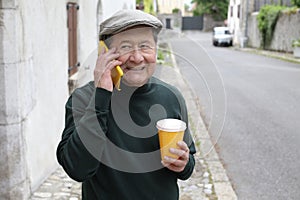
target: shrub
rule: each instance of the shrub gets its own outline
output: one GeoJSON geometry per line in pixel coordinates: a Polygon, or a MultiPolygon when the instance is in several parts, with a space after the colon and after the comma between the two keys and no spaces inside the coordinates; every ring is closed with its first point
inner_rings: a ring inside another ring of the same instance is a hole
{"type": "Polygon", "coordinates": [[[292,47],[300,47],[300,37],[299,39],[293,40],[292,43],[292,47]]]}
{"type": "Polygon", "coordinates": [[[172,11],[173,14],[176,14],[180,12],[180,9],[178,8],[174,8],[172,11]]]}
{"type": "Polygon", "coordinates": [[[274,31],[276,26],[277,20],[281,11],[282,10],[286,8],[286,7],[281,6],[277,5],[266,5],[262,7],[261,8],[257,17],[258,23],[258,28],[260,32],[261,36],[261,47],[264,49],[266,49],[271,43],[274,31]]]}

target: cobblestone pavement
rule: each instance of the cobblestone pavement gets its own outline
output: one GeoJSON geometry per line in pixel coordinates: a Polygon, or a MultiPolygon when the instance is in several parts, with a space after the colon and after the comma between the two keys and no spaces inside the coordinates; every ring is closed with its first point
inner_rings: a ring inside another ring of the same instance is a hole
{"type": "MultiPolygon", "coordinates": [[[[35,191],[29,200],[81,200],[81,183],[74,181],[68,177],[60,166],[39,188],[36,192],[35,191]]],[[[201,165],[197,164],[195,171],[193,175],[193,181],[185,181],[180,183],[181,195],[180,200],[203,199],[208,199],[202,191],[205,190],[208,196],[212,193],[212,184],[209,183],[209,174],[202,176],[202,172],[201,165]]]]}
{"type": "MultiPolygon", "coordinates": [[[[160,66],[157,68],[155,76],[157,76],[166,82],[176,86],[184,94],[189,112],[189,118],[190,128],[196,145],[197,151],[195,158],[196,162],[195,169],[191,177],[185,181],[177,181],[180,189],[180,200],[236,200],[237,198],[229,180],[216,152],[200,115],[199,108],[196,100],[188,86],[182,77],[179,69],[171,55],[172,66],[160,66]],[[206,155],[202,154],[206,151],[206,155]]],[[[81,200],[81,184],[70,179],[60,167],[51,175],[50,175],[32,195],[29,200],[81,200]]]]}
{"type": "Polygon", "coordinates": [[[36,192],[35,191],[30,199],[31,200],[42,200],[40,199],[47,200],[77,200],[81,199],[81,183],[76,182],[69,178],[60,166],[39,188],[36,192]]]}

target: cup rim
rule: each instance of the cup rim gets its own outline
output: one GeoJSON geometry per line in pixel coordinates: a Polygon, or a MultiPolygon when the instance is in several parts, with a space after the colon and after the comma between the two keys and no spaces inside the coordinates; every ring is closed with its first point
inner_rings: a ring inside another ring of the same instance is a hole
{"type": "Polygon", "coordinates": [[[162,119],[156,122],[156,125],[157,129],[164,131],[171,132],[185,131],[186,127],[186,122],[183,121],[178,119],[172,118],[164,118],[166,119],[162,119]],[[174,126],[169,127],[165,127],[163,126],[165,122],[166,121],[172,121],[173,124],[174,122],[174,126]]]}

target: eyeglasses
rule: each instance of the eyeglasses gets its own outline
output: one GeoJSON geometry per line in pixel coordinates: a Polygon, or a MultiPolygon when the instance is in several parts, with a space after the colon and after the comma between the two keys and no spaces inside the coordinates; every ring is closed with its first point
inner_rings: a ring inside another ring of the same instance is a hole
{"type": "Polygon", "coordinates": [[[143,43],[136,45],[134,45],[130,43],[124,43],[119,46],[118,51],[120,54],[121,55],[132,54],[136,51],[138,51],[143,54],[151,54],[155,53],[156,47],[154,45],[147,43],[143,43]]]}

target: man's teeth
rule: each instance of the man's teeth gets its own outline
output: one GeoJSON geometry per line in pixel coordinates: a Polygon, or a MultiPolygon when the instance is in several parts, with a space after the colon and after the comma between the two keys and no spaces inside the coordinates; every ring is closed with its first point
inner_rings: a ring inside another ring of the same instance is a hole
{"type": "Polygon", "coordinates": [[[129,70],[137,71],[142,70],[146,67],[134,67],[132,68],[126,68],[129,70]]]}

